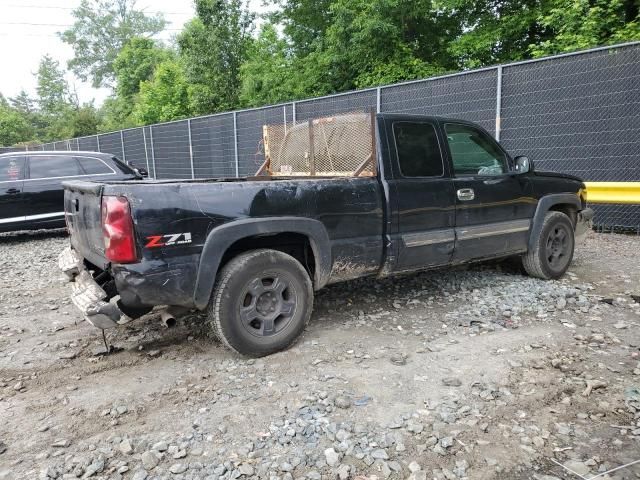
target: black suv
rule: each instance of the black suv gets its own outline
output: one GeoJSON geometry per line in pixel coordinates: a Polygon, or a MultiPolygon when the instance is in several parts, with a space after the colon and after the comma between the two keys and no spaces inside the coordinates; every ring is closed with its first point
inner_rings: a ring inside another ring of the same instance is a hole
{"type": "Polygon", "coordinates": [[[137,169],[106,153],[76,151],[72,152],[46,151],[14,153],[0,154],[0,232],[30,229],[53,228],[60,228],[65,226],[62,182],[66,180],[128,180],[141,179],[146,172],[137,169]]]}

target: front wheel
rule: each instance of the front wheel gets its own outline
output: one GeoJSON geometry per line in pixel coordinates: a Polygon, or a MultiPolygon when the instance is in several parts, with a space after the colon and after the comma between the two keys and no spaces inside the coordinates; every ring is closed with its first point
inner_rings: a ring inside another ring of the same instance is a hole
{"type": "Polygon", "coordinates": [[[244,253],[234,258],[222,269],[208,308],[208,322],[214,333],[226,346],[243,355],[254,357],[261,357],[284,349],[291,345],[303,331],[310,318],[313,305],[313,288],[308,273],[296,259],[280,251],[262,249],[244,253]]]}
{"type": "Polygon", "coordinates": [[[557,279],[563,276],[568,269],[573,257],[575,242],[573,225],[569,217],[562,212],[552,211],[546,214],[538,237],[534,242],[534,246],[523,258],[522,263],[527,273],[531,276],[544,279],[557,279]]]}

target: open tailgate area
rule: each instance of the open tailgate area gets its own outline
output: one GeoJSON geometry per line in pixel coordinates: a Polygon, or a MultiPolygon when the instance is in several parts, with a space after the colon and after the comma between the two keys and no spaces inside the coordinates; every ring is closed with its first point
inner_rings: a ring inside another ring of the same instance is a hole
{"type": "Polygon", "coordinates": [[[64,203],[67,225],[69,229],[71,244],[75,251],[91,263],[103,270],[108,263],[105,258],[101,216],[101,198],[104,185],[99,183],[79,181],[62,182],[65,190],[64,203]]]}

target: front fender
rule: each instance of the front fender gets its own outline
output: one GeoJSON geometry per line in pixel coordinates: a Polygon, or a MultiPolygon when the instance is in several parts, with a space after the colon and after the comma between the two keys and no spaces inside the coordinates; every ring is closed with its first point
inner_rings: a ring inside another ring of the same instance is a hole
{"type": "Polygon", "coordinates": [[[224,254],[231,245],[241,239],[258,235],[284,233],[295,233],[302,234],[308,237],[313,251],[315,262],[314,286],[316,290],[323,287],[327,282],[330,275],[332,262],[331,247],[328,235],[324,226],[320,221],[308,218],[292,217],[263,217],[237,220],[218,226],[210,232],[205,242],[199,264],[194,297],[194,305],[199,309],[204,309],[208,303],[213,289],[220,264],[224,254]]]}
{"type": "Polygon", "coordinates": [[[574,193],[560,193],[556,194],[551,194],[543,196],[538,202],[532,222],[528,244],[529,252],[535,248],[535,242],[540,234],[546,213],[555,205],[566,204],[574,206],[578,212],[582,210],[582,203],[578,194],[574,193]]]}

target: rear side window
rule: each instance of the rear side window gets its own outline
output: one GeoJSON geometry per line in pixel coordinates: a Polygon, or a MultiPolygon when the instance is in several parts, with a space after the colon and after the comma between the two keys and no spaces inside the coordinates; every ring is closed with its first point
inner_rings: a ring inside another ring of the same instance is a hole
{"type": "Polygon", "coordinates": [[[30,157],[29,164],[30,179],[38,179],[76,176],[81,174],[78,164],[74,157],[66,156],[58,156],[39,155],[30,157]]]}
{"type": "Polygon", "coordinates": [[[97,158],[91,157],[76,157],[85,175],[86,174],[95,175],[104,174],[108,174],[113,173],[113,170],[104,163],[104,162],[97,158]]]}
{"type": "Polygon", "coordinates": [[[393,126],[397,154],[401,173],[404,177],[440,177],[444,175],[442,158],[435,128],[431,123],[407,122],[395,122],[393,126]]]}
{"type": "Polygon", "coordinates": [[[23,179],[24,165],[24,156],[11,156],[9,157],[0,157],[0,181],[14,181],[23,179]]]}

